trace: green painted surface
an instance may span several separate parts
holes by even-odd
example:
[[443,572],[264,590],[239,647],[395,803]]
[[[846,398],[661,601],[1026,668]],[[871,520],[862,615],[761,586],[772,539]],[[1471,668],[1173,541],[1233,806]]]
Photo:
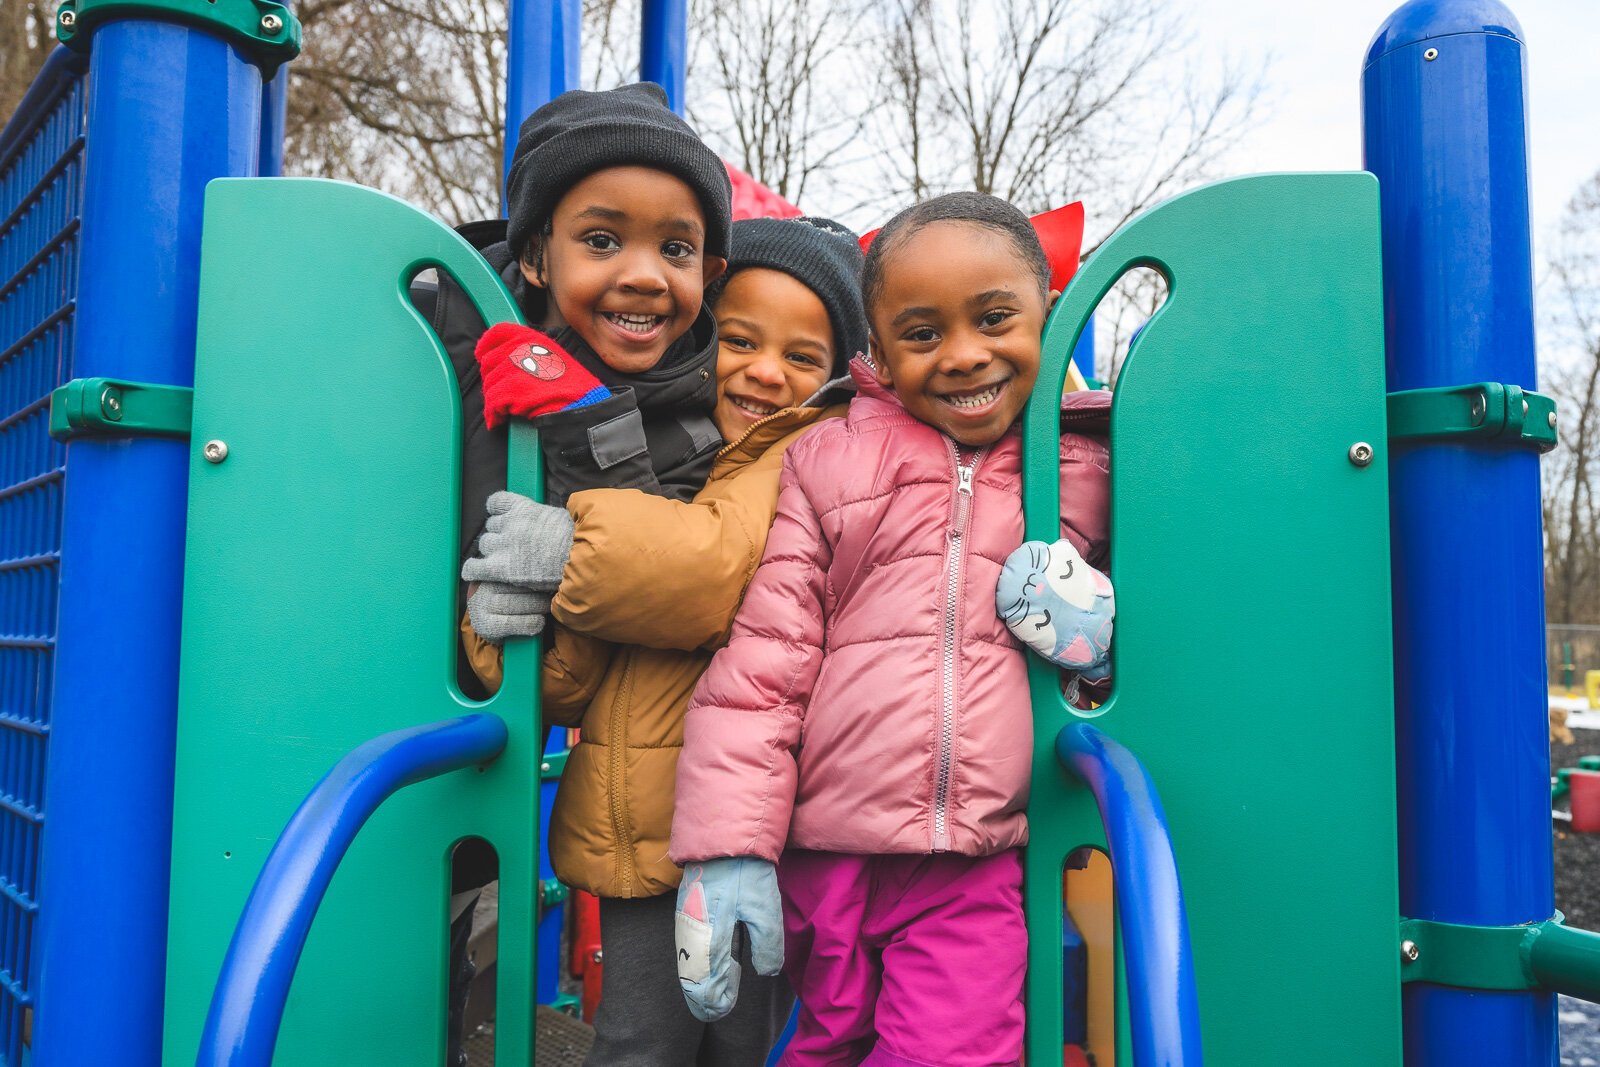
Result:
[[[454,687],[460,402],[447,358],[404,294],[408,281],[423,267],[439,266],[461,281],[490,323],[517,317],[513,302],[483,260],[443,224],[391,197],[355,186],[303,179],[213,181],[207,195],[190,475],[164,1056],[167,1065],[191,1064],[219,966],[246,897],[272,843],[302,798],[343,754],[386,730],[455,716],[471,705]],[[449,850],[462,836],[478,834],[495,845],[501,861],[497,1043],[501,1064],[531,1064],[538,775],[535,642],[515,642],[507,649],[506,684],[488,707],[505,719],[511,733],[504,755],[484,771],[466,770],[404,789],[379,810],[356,838],[316,918],[289,1000],[275,1061],[300,1067],[351,1063],[435,1067],[443,1061]],[[513,486],[535,490],[532,431],[513,441]],[[201,450],[213,438],[228,444],[227,460],[212,465]]]
[[[1169,298],[1143,332],[1119,380],[1113,415],[1113,578],[1118,600],[1114,693],[1094,721],[1136,753],[1151,771],[1169,819],[1190,919],[1207,1062],[1235,1067],[1400,1064],[1401,1057],[1384,376],[1377,184],[1369,174],[1248,177],[1195,190],[1142,215],[1112,237],[1076,276],[1047,327],[1044,370],[1026,419],[1027,448],[1053,460],[1029,465],[1024,479],[1030,537],[1057,537],[1055,393],[1082,325],[1104,292],[1131,266],[1150,265],[1169,278]],[[1074,846],[1104,842],[1088,790],[1068,782],[1053,753],[1054,736],[1069,719],[1052,669],[1034,660],[1036,755],[1028,859],[1031,956],[1029,1062],[1060,1060],[1060,861]],[[1377,457],[1366,469],[1351,465],[1347,451],[1358,440],[1372,444]],[[1123,1026],[1118,1067],[1132,1067]]]

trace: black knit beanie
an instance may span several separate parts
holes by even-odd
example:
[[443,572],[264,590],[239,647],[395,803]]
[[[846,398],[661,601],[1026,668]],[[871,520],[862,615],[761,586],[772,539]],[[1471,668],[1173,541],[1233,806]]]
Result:
[[727,258],[731,217],[731,182],[722,161],[668,106],[663,89],[652,83],[637,83],[602,92],[571,90],[535,110],[522,124],[507,183],[508,244],[519,257],[565,193],[586,176],[608,167],[638,165],[663,170],[683,180],[697,194],[706,218],[706,255]]
[[737,221],[732,228],[733,248],[726,277],[730,278],[744,268],[766,268],[790,275],[817,295],[827,311],[834,335],[834,360],[831,376],[842,374],[856,353],[866,351],[868,331],[861,290],[861,279],[864,257],[856,234],[837,222],[815,216],[784,219],[764,218]]

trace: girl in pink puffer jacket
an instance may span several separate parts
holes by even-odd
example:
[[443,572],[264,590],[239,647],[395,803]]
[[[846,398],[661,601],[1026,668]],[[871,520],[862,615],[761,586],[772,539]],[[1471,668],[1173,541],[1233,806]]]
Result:
[[[785,458],[777,516],[727,647],[716,655],[691,700],[678,775],[670,857],[685,866],[676,929],[680,981],[694,1013],[712,1019],[730,1009],[738,992],[733,927],[744,923],[758,972],[785,970],[801,1003],[799,1027],[782,1064],[1012,1065],[1021,1055],[1026,939],[1020,894],[1033,731],[1023,650],[996,610],[996,581],[1022,537],[1019,418],[1038,374],[1050,270],[1027,218],[1003,201],[978,194],[950,194],[905,210],[883,228],[868,253],[864,283],[873,358],[851,366],[859,391],[845,419],[821,425],[791,446]],[[1105,567],[1108,455],[1102,436],[1109,396],[1075,392],[1062,406],[1062,532],[1085,561]]]

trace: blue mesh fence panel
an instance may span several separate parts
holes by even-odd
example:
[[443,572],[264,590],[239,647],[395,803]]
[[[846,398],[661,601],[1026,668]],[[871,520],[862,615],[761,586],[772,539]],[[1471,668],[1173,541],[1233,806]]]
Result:
[[81,64],[58,52],[0,135],[0,1064],[16,1067],[21,1061],[24,1036],[34,998],[31,949],[40,902],[37,887],[42,834],[45,759],[49,732],[66,447],[48,437],[49,393],[72,376],[73,330],[85,122],[85,87]]

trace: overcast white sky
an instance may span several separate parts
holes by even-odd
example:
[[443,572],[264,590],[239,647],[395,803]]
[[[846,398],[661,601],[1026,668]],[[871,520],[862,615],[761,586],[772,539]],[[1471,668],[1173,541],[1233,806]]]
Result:
[[[1361,164],[1359,78],[1366,49],[1379,26],[1399,4],[1399,0],[1346,0],[1314,4],[1300,0],[1173,0],[1187,10],[1189,25],[1204,53],[1255,62],[1270,55],[1268,117],[1231,159],[1227,172],[1358,168]],[[1549,229],[1578,185],[1600,169],[1600,0],[1507,0],[1521,23],[1528,47],[1533,209],[1536,240]]]

